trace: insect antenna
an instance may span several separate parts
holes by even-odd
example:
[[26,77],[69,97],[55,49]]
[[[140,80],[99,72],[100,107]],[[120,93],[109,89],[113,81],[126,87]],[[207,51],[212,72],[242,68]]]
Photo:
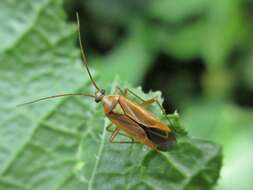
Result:
[[62,94],[50,96],[38,99],[28,102],[17,105],[17,107],[22,106],[28,105],[30,104],[37,103],[37,102],[45,100],[50,99],[61,97],[68,96],[85,96],[95,98],[95,96],[91,94],[81,93],[70,93],[68,94]]
[[92,76],[88,67],[88,63],[87,58],[85,54],[84,48],[82,44],[81,34],[80,29],[80,24],[78,12],[76,12],[77,21],[78,29],[78,37],[80,49],[83,62],[82,62],[86,69],[88,73],[89,77],[93,84],[95,88],[99,91],[101,91],[99,87],[97,85]]

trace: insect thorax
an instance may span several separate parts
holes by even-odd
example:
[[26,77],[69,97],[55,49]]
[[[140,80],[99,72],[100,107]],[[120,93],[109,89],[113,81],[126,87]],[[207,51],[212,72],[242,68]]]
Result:
[[118,105],[119,96],[117,95],[113,95],[111,96],[104,96],[102,100],[104,108],[104,111],[107,115],[107,113],[114,112],[116,107],[116,111],[121,113],[123,111],[119,104]]

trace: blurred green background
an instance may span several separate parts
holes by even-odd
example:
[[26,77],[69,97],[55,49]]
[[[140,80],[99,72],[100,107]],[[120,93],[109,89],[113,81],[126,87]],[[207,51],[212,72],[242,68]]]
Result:
[[216,190],[226,190],[239,189],[248,190],[253,189],[253,166],[252,162],[253,152],[252,148],[253,136],[253,52],[251,32],[252,28],[252,23],[253,2],[245,0],[162,0],[158,1],[150,0],[66,0],[64,6],[70,22],[75,22],[75,12],[78,11],[80,15],[82,36],[85,41],[89,61],[92,66],[100,75],[100,80],[110,83],[117,74],[122,80],[138,86],[142,86],[146,92],[150,90],[161,90],[165,100],[164,106],[169,113],[178,110],[182,117],[183,122],[191,136],[209,139],[223,146],[224,159],[220,178]]

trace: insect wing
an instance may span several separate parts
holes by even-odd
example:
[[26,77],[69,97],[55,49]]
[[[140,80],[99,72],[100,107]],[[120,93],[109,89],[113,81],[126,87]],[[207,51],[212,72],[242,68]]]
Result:
[[146,110],[139,105],[133,102],[122,96],[120,96],[119,101],[120,104],[126,115],[128,116],[138,123],[142,124],[144,126],[152,128],[156,128],[162,130],[162,131],[171,132],[171,129],[164,124],[151,113]]
[[106,116],[118,127],[124,131],[130,137],[141,143],[145,144],[151,148],[156,148],[156,146],[148,137],[146,131],[141,128],[139,124],[135,122],[128,117],[124,115],[112,113]]
[[176,137],[174,133],[175,132],[170,132],[166,134],[166,132],[164,131],[162,131],[156,128],[150,128],[143,126],[142,127],[146,133],[148,137],[153,143],[157,145],[157,149],[162,151],[166,151],[170,149],[175,143],[176,141]]

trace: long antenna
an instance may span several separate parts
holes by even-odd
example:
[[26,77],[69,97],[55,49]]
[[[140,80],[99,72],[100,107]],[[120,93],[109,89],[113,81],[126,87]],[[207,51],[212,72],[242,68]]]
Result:
[[68,96],[86,96],[90,97],[95,98],[95,96],[90,94],[82,93],[70,93],[68,94],[62,94],[46,97],[42,98],[32,101],[17,105],[18,106],[22,106],[35,103],[41,101],[49,99],[61,97]]
[[78,12],[76,12],[77,21],[78,27],[78,34],[79,42],[81,53],[81,54],[83,61],[83,65],[85,66],[89,76],[93,84],[98,91],[100,91],[100,88],[98,87],[91,74],[88,67],[88,62],[86,56],[84,52],[84,48],[82,44],[82,42],[80,30],[80,24]]

